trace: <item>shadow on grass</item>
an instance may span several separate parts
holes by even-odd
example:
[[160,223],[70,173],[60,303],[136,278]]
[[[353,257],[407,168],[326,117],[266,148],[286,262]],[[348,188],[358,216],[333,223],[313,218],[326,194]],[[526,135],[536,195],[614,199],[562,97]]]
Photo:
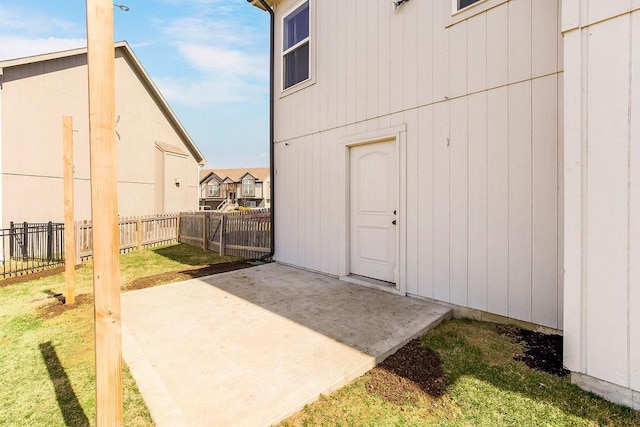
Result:
[[[522,366],[514,365],[515,362],[498,362],[490,360],[479,347],[471,343],[462,331],[442,328],[424,337],[422,342],[440,354],[450,384],[455,384],[465,376],[472,377],[500,389],[537,401],[552,405],[564,412],[590,421],[600,425],[628,426],[640,424],[640,413],[628,408],[611,403],[570,383],[569,376],[561,377]],[[450,321],[453,324],[482,327],[479,323],[469,320]],[[497,338],[500,334],[500,326],[490,325]],[[523,355],[509,354],[516,360],[521,360]],[[472,329],[465,333],[474,333]]]
[[228,272],[251,267],[251,264],[244,261],[235,261],[215,264],[202,267],[170,272],[144,277],[138,278],[123,286],[122,290],[131,290],[142,289],[154,286],[201,277]]
[[56,393],[56,398],[65,422],[65,425],[70,426],[84,427],[90,425],[89,421],[80,404],[67,375],[61,364],[54,347],[51,342],[47,342],[39,344],[40,351]]
[[154,252],[173,261],[179,262],[186,265],[197,266],[201,266],[215,262],[216,255],[210,251],[204,251],[200,248],[195,246],[180,243],[151,249]]

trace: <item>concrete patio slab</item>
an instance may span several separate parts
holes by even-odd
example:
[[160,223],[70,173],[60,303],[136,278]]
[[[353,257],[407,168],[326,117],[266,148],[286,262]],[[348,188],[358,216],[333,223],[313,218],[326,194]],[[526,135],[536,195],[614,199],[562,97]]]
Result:
[[282,420],[322,394],[331,392],[363,374],[403,345],[451,315],[450,308],[352,284],[326,276],[275,264],[261,266],[122,294],[123,326],[123,355],[158,426],[266,426]]

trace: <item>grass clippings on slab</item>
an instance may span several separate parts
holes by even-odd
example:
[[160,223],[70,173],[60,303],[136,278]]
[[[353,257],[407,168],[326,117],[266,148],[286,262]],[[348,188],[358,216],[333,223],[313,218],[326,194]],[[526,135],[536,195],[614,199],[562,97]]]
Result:
[[640,413],[608,402],[571,384],[565,371],[557,368],[561,351],[561,340],[556,336],[547,336],[513,327],[466,320],[451,320],[443,323],[423,337],[410,343],[370,372],[329,396],[324,396],[283,422],[281,426],[432,426],[640,426]]
[[[0,288],[0,402],[0,425],[59,426],[95,426],[95,394],[92,265],[89,261],[76,271],[76,300],[73,306],[63,305],[65,286],[64,274],[29,276],[13,279]],[[220,257],[212,252],[205,252],[198,248],[177,244],[121,255],[121,285],[123,289],[145,277],[156,277],[153,281],[144,282],[145,286],[153,286],[162,282],[161,278],[171,279],[176,271],[206,270],[209,266],[219,270],[227,268],[217,264],[237,263],[239,259],[232,257]],[[124,422],[126,426],[153,426],[149,412],[127,367],[123,365]]]

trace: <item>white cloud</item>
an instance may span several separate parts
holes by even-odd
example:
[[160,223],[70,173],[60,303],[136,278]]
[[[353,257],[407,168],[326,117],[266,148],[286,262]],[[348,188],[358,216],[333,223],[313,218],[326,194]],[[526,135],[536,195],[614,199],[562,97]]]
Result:
[[36,38],[30,38],[6,36],[0,35],[0,60],[5,59],[10,59],[47,53],[78,48],[86,46],[86,40],[82,38],[60,38],[56,37]]
[[35,13],[31,10],[10,9],[5,7],[0,7],[0,28],[3,33],[17,33],[28,34],[38,36],[54,33],[76,34],[84,30],[81,25],[74,22],[50,16]]
[[245,102],[254,102],[256,97],[268,95],[268,88],[261,85],[250,84],[240,79],[236,79],[225,77],[210,78],[205,75],[196,80],[192,79],[169,77],[158,78],[154,79],[164,97],[172,104],[176,103],[181,105],[201,107],[215,105],[224,109],[226,105]]
[[249,54],[239,50],[228,49],[220,46],[210,46],[194,44],[178,45],[178,50],[190,64],[202,71],[214,71],[219,73],[240,76],[254,76],[258,78],[264,78],[268,76],[264,71],[268,66],[268,62],[267,57],[258,55]]
[[[172,77],[155,78],[168,100],[184,105],[216,105],[221,108],[225,104],[252,102],[268,94],[268,76],[269,66],[267,37],[268,30],[263,33],[256,27],[255,22],[246,22],[246,11],[252,7],[243,1],[217,0],[161,0],[168,4],[180,6],[189,13],[166,21],[158,19],[155,24],[160,27],[170,46],[174,47],[191,69],[195,71],[195,76],[188,79]],[[265,17],[265,25],[269,22]]]

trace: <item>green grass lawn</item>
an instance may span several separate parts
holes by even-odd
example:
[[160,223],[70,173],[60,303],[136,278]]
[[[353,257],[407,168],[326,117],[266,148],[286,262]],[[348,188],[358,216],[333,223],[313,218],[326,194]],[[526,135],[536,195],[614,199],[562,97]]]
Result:
[[283,426],[519,426],[640,426],[640,413],[607,402],[570,384],[568,377],[563,378],[531,369],[522,362],[514,360],[514,356],[522,353],[523,345],[500,333],[500,327],[493,324],[463,320],[446,321],[421,339],[421,344],[432,350],[440,359],[447,386],[445,393],[435,396],[408,386],[401,402],[385,397],[384,388],[373,388],[370,383],[381,376],[369,373],[329,396],[323,396],[281,424]]
[[[64,293],[65,285],[63,274],[3,286],[0,280],[0,402],[0,425],[55,426],[84,426],[95,425],[95,392],[92,287],[92,265],[89,261],[76,271],[76,288],[77,304],[71,309],[63,310],[54,295]],[[192,246],[177,244],[121,255],[121,286],[138,278],[210,264],[238,260],[233,257],[221,257]],[[153,424],[145,404],[126,366],[123,375],[124,397],[124,418],[126,426],[148,426]]]

